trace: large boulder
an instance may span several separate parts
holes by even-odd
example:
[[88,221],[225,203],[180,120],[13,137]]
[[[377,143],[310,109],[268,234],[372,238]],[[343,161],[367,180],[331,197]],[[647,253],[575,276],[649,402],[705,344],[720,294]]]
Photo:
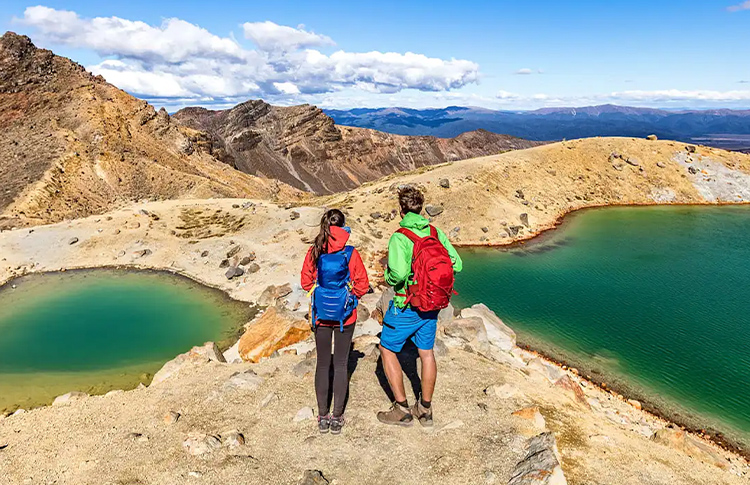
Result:
[[485,326],[489,342],[496,347],[507,352],[511,351],[516,345],[516,335],[514,331],[503,323],[490,309],[483,304],[476,304],[469,308],[466,308],[461,311],[461,317],[466,318],[477,317],[481,318]]
[[486,328],[482,319],[478,317],[469,317],[467,318],[456,318],[445,324],[445,334],[449,337],[456,338],[468,342],[478,341],[487,343],[488,339]]
[[250,324],[240,340],[238,349],[241,358],[245,361],[257,363],[264,357],[268,357],[278,350],[305,340],[311,336],[310,324],[306,321],[297,317],[293,313],[286,310],[270,307],[257,320]]
[[554,435],[550,432],[544,432],[529,439],[526,446],[526,456],[515,466],[508,484],[511,485],[568,485],[561,466],[561,460]]

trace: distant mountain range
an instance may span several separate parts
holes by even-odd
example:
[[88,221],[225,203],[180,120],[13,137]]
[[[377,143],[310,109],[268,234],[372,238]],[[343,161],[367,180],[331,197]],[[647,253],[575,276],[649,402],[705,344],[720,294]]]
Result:
[[750,150],[750,110],[728,110],[672,111],[611,105],[604,105],[582,108],[546,108],[533,111],[500,111],[474,107],[461,107],[453,106],[442,109],[381,108],[375,109],[324,110],[337,124],[369,128],[396,134],[409,135],[431,135],[441,137],[454,137],[463,132],[480,129],[535,140],[556,140],[600,136],[619,136],[642,137],[653,134],[663,138],[708,145],[731,150]]

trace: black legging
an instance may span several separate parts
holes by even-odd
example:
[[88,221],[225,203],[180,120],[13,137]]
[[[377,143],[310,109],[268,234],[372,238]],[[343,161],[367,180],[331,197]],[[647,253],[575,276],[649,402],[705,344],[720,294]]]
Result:
[[334,408],[333,415],[338,417],[343,414],[346,397],[348,390],[348,360],[355,324],[344,327],[343,333],[338,326],[317,326],[315,333],[317,360],[315,379],[315,386],[319,411],[319,415],[324,416],[328,414],[330,409],[329,393],[330,387],[330,370],[332,355],[331,351],[332,341],[334,339],[333,360],[334,368],[333,391]]

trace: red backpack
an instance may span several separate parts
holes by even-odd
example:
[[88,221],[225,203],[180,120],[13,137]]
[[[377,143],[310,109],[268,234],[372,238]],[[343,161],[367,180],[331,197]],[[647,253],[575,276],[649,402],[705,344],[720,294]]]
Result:
[[410,239],[414,245],[412,259],[412,283],[407,286],[406,294],[398,295],[406,297],[406,303],[421,311],[431,311],[440,310],[448,306],[451,296],[456,293],[454,289],[454,277],[453,264],[447,250],[439,240],[437,230],[430,224],[430,234],[424,237],[420,237],[410,230],[401,228],[397,231]]

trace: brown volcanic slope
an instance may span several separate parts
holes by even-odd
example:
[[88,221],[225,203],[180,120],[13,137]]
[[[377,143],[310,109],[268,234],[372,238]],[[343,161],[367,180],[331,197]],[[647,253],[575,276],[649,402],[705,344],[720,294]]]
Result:
[[231,197],[256,197],[293,196],[297,192],[282,184],[237,172],[196,147],[205,142],[204,134],[174,124],[164,110],[157,112],[150,104],[135,98],[85,71],[83,67],[50,51],[36,48],[27,37],[8,32],[0,38],[0,227],[50,222],[104,212],[127,200],[140,199]]
[[420,167],[536,146],[540,143],[480,130],[466,133],[451,139],[443,139],[427,136],[405,136],[389,134],[368,129],[334,125],[333,120],[316,107],[308,105],[285,107],[272,106],[260,100],[251,100],[227,110],[215,111],[199,108],[184,108],[172,117],[186,126],[207,132],[211,138],[213,155],[245,173],[277,179],[298,188],[322,194],[349,190],[362,184],[396,172],[411,170]]

